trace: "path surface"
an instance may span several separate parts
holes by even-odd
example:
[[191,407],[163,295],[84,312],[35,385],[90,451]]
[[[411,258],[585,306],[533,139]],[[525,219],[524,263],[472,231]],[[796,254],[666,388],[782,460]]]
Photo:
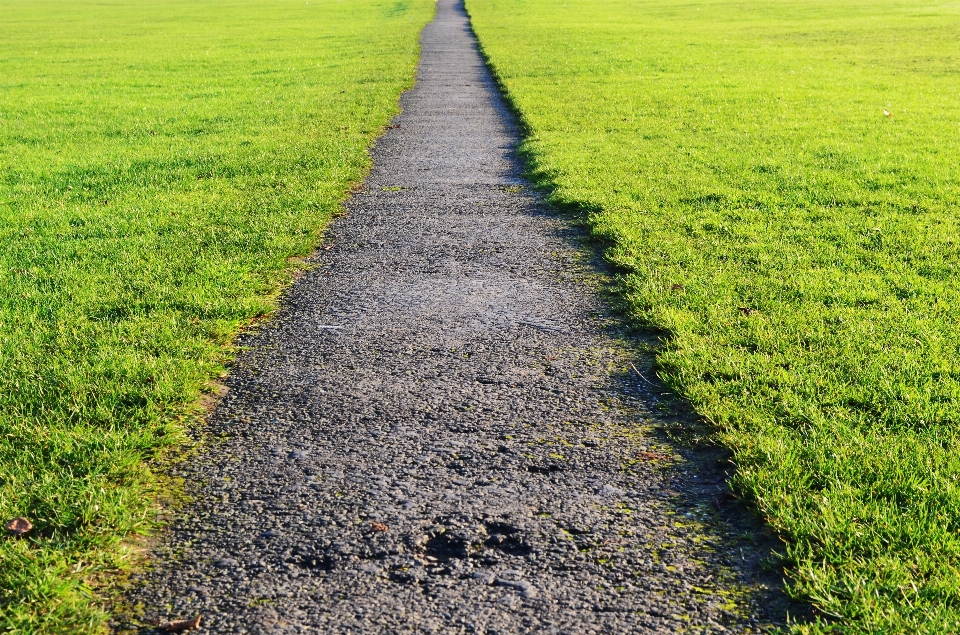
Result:
[[290,288],[278,318],[250,337],[208,427],[211,436],[225,438],[182,472],[197,497],[156,552],[157,569],[143,576],[128,596],[148,620],[204,615],[202,632],[229,633],[597,633],[753,631],[763,624],[754,607],[780,601],[757,582],[758,534],[738,505],[724,500],[726,486],[715,454],[672,448],[656,436],[656,429],[670,423],[628,364],[643,362],[597,298],[598,279],[576,229],[546,209],[524,186],[513,151],[518,135],[481,61],[464,12],[454,0],[440,0],[438,17],[423,33],[423,54],[416,88],[402,98],[403,114],[374,148],[375,170],[329,231],[330,248],[313,257],[318,266]]

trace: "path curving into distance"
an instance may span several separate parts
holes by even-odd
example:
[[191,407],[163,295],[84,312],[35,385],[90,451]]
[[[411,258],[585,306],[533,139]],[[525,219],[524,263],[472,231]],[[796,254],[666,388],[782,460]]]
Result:
[[514,150],[519,135],[478,53],[465,12],[456,0],[440,0],[436,19],[425,29],[418,83],[402,100],[403,113],[374,147],[374,171],[329,230],[327,246],[310,259],[317,265],[289,289],[277,318],[242,341],[248,347],[234,366],[226,395],[210,419],[206,453],[178,471],[195,497],[154,552],[155,568],[140,576],[126,598],[146,622],[203,615],[201,633],[606,633],[751,632],[785,616],[777,578],[760,578],[759,558],[770,552],[761,531],[736,502],[727,502],[719,452],[670,446],[657,431],[678,418],[655,407],[657,390],[629,368],[650,366],[597,296],[605,277],[592,263],[581,230],[545,207],[524,184]]

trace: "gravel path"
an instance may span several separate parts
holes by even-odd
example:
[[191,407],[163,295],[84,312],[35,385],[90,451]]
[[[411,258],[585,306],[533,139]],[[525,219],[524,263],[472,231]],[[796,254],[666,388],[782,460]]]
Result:
[[[769,538],[726,492],[721,452],[670,445],[661,430],[685,419],[657,405],[655,389],[629,367],[649,370],[649,362],[597,297],[606,278],[581,244],[581,230],[542,205],[521,179],[514,149],[518,134],[477,52],[465,13],[455,0],[440,0],[437,19],[424,31],[418,86],[402,98],[403,113],[374,149],[375,169],[328,233],[329,243],[311,259],[317,266],[289,289],[278,317],[250,336],[206,431],[213,439],[203,456],[180,470],[195,498],[155,550],[156,568],[139,576],[127,599],[144,622],[204,615],[200,633],[514,633],[753,632],[783,618],[787,606],[774,580],[762,578],[760,557],[769,553]],[[120,621],[117,631],[135,629],[135,621]]]

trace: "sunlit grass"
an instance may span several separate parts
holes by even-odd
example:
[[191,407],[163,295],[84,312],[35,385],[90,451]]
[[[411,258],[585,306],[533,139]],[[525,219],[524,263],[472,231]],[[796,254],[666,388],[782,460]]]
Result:
[[784,538],[793,593],[818,607],[823,623],[793,626],[797,632],[939,633],[960,631],[960,127],[960,5],[952,3],[798,0],[751,1],[467,0],[481,42],[529,131],[523,147],[536,178],[558,203],[584,210],[597,234],[611,241],[607,257],[624,271],[622,282],[638,322],[669,332],[659,359],[659,375],[717,426],[719,439],[733,449],[738,467],[736,483]]
[[104,616],[87,585],[124,561],[119,541],[148,527],[156,479],[143,462],[180,438],[202,388],[222,372],[232,335],[253,317],[271,311],[276,290],[289,277],[290,257],[307,253],[352,181],[359,179],[368,163],[366,148],[397,108],[398,92],[411,84],[417,57],[417,35],[433,10],[429,0],[187,1],[0,1],[0,517],[27,516],[36,526],[26,539],[0,538],[0,633],[77,633],[101,631]]

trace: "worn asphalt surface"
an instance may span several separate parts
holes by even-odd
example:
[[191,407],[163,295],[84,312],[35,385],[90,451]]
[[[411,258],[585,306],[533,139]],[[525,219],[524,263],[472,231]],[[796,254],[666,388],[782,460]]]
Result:
[[664,429],[682,430],[689,417],[664,406],[642,339],[632,338],[599,297],[607,277],[583,242],[584,230],[546,207],[524,183],[514,149],[519,135],[479,54],[466,15],[457,0],[440,0],[436,20],[425,29],[417,86],[402,98],[403,113],[373,149],[374,170],[328,231],[328,244],[310,259],[316,266],[289,289],[277,318],[242,339],[245,350],[231,371],[227,394],[209,418],[205,452],[177,470],[194,498],[153,551],[154,567],[136,578],[126,597],[131,610],[114,625],[117,631],[148,630],[150,622],[203,616],[199,633],[600,633],[757,632],[786,618],[779,574],[763,568],[771,540],[727,490],[722,451],[669,442]]

